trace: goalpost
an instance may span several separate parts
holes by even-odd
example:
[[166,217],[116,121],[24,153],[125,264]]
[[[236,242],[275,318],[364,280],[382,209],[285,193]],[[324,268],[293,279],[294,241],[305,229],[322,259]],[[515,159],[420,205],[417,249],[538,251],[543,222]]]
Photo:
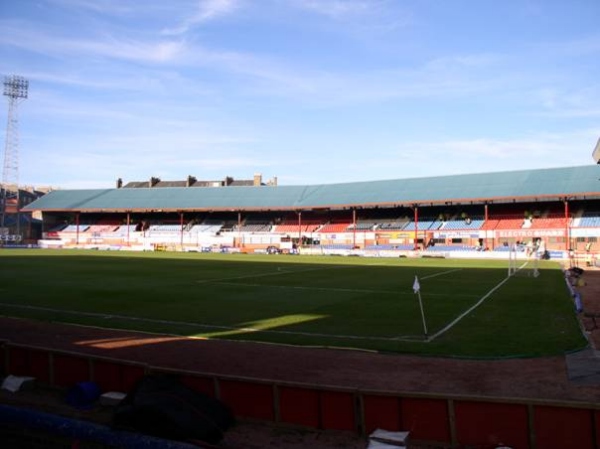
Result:
[[[516,244],[510,245],[508,263],[508,276],[514,276],[537,277],[539,276],[539,267],[540,253],[535,249],[530,253],[526,253],[518,248]],[[519,259],[518,254],[522,254],[526,257]]]

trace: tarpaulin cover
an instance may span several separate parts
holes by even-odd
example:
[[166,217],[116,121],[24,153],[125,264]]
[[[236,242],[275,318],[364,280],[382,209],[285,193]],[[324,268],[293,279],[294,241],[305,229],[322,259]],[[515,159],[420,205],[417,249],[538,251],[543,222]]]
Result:
[[116,408],[114,416],[114,425],[119,428],[138,432],[163,438],[178,440],[199,440],[213,444],[218,443],[223,437],[225,432],[234,422],[233,416],[229,409],[218,400],[193,390],[182,384],[177,378],[168,376],[146,376],[140,380],[122,402]]

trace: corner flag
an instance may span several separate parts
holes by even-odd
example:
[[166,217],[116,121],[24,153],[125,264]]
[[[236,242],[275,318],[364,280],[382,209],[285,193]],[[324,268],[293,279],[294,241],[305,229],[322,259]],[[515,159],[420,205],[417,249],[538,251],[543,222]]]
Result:
[[420,290],[420,284],[418,278],[419,277],[415,275],[415,279],[413,285],[413,289],[414,293],[418,295],[419,303],[423,325],[424,334],[427,339],[428,334],[427,325],[426,323],[422,300]]
[[413,284],[413,289],[415,294],[419,293],[420,289],[420,284],[417,276],[415,276],[415,280]]

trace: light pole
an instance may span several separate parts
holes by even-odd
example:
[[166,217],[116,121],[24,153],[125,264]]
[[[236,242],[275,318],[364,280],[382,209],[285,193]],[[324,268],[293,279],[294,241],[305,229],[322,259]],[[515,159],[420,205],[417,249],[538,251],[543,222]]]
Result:
[[8,213],[7,209],[15,210],[16,216],[16,234],[20,236],[19,197],[18,155],[19,143],[18,114],[18,103],[28,97],[28,92],[29,82],[24,77],[12,75],[4,78],[4,90],[3,94],[8,97],[8,110],[4,160],[2,176],[2,195],[0,207],[1,216],[0,221],[0,227],[4,229],[6,217]]

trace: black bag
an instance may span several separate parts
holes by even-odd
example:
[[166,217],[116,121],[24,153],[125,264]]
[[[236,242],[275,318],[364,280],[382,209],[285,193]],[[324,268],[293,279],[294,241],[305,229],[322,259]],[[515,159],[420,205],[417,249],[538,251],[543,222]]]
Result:
[[216,444],[223,439],[224,433],[234,422],[234,418],[230,410],[223,403],[216,399],[195,391],[182,384],[177,378],[169,376],[146,376],[140,380],[122,402],[117,406],[113,419],[114,426],[121,429],[134,431],[162,438],[177,440],[199,440],[212,444]]
[[573,275],[578,276],[579,276],[583,275],[584,271],[582,268],[578,267],[573,267],[569,269]]

